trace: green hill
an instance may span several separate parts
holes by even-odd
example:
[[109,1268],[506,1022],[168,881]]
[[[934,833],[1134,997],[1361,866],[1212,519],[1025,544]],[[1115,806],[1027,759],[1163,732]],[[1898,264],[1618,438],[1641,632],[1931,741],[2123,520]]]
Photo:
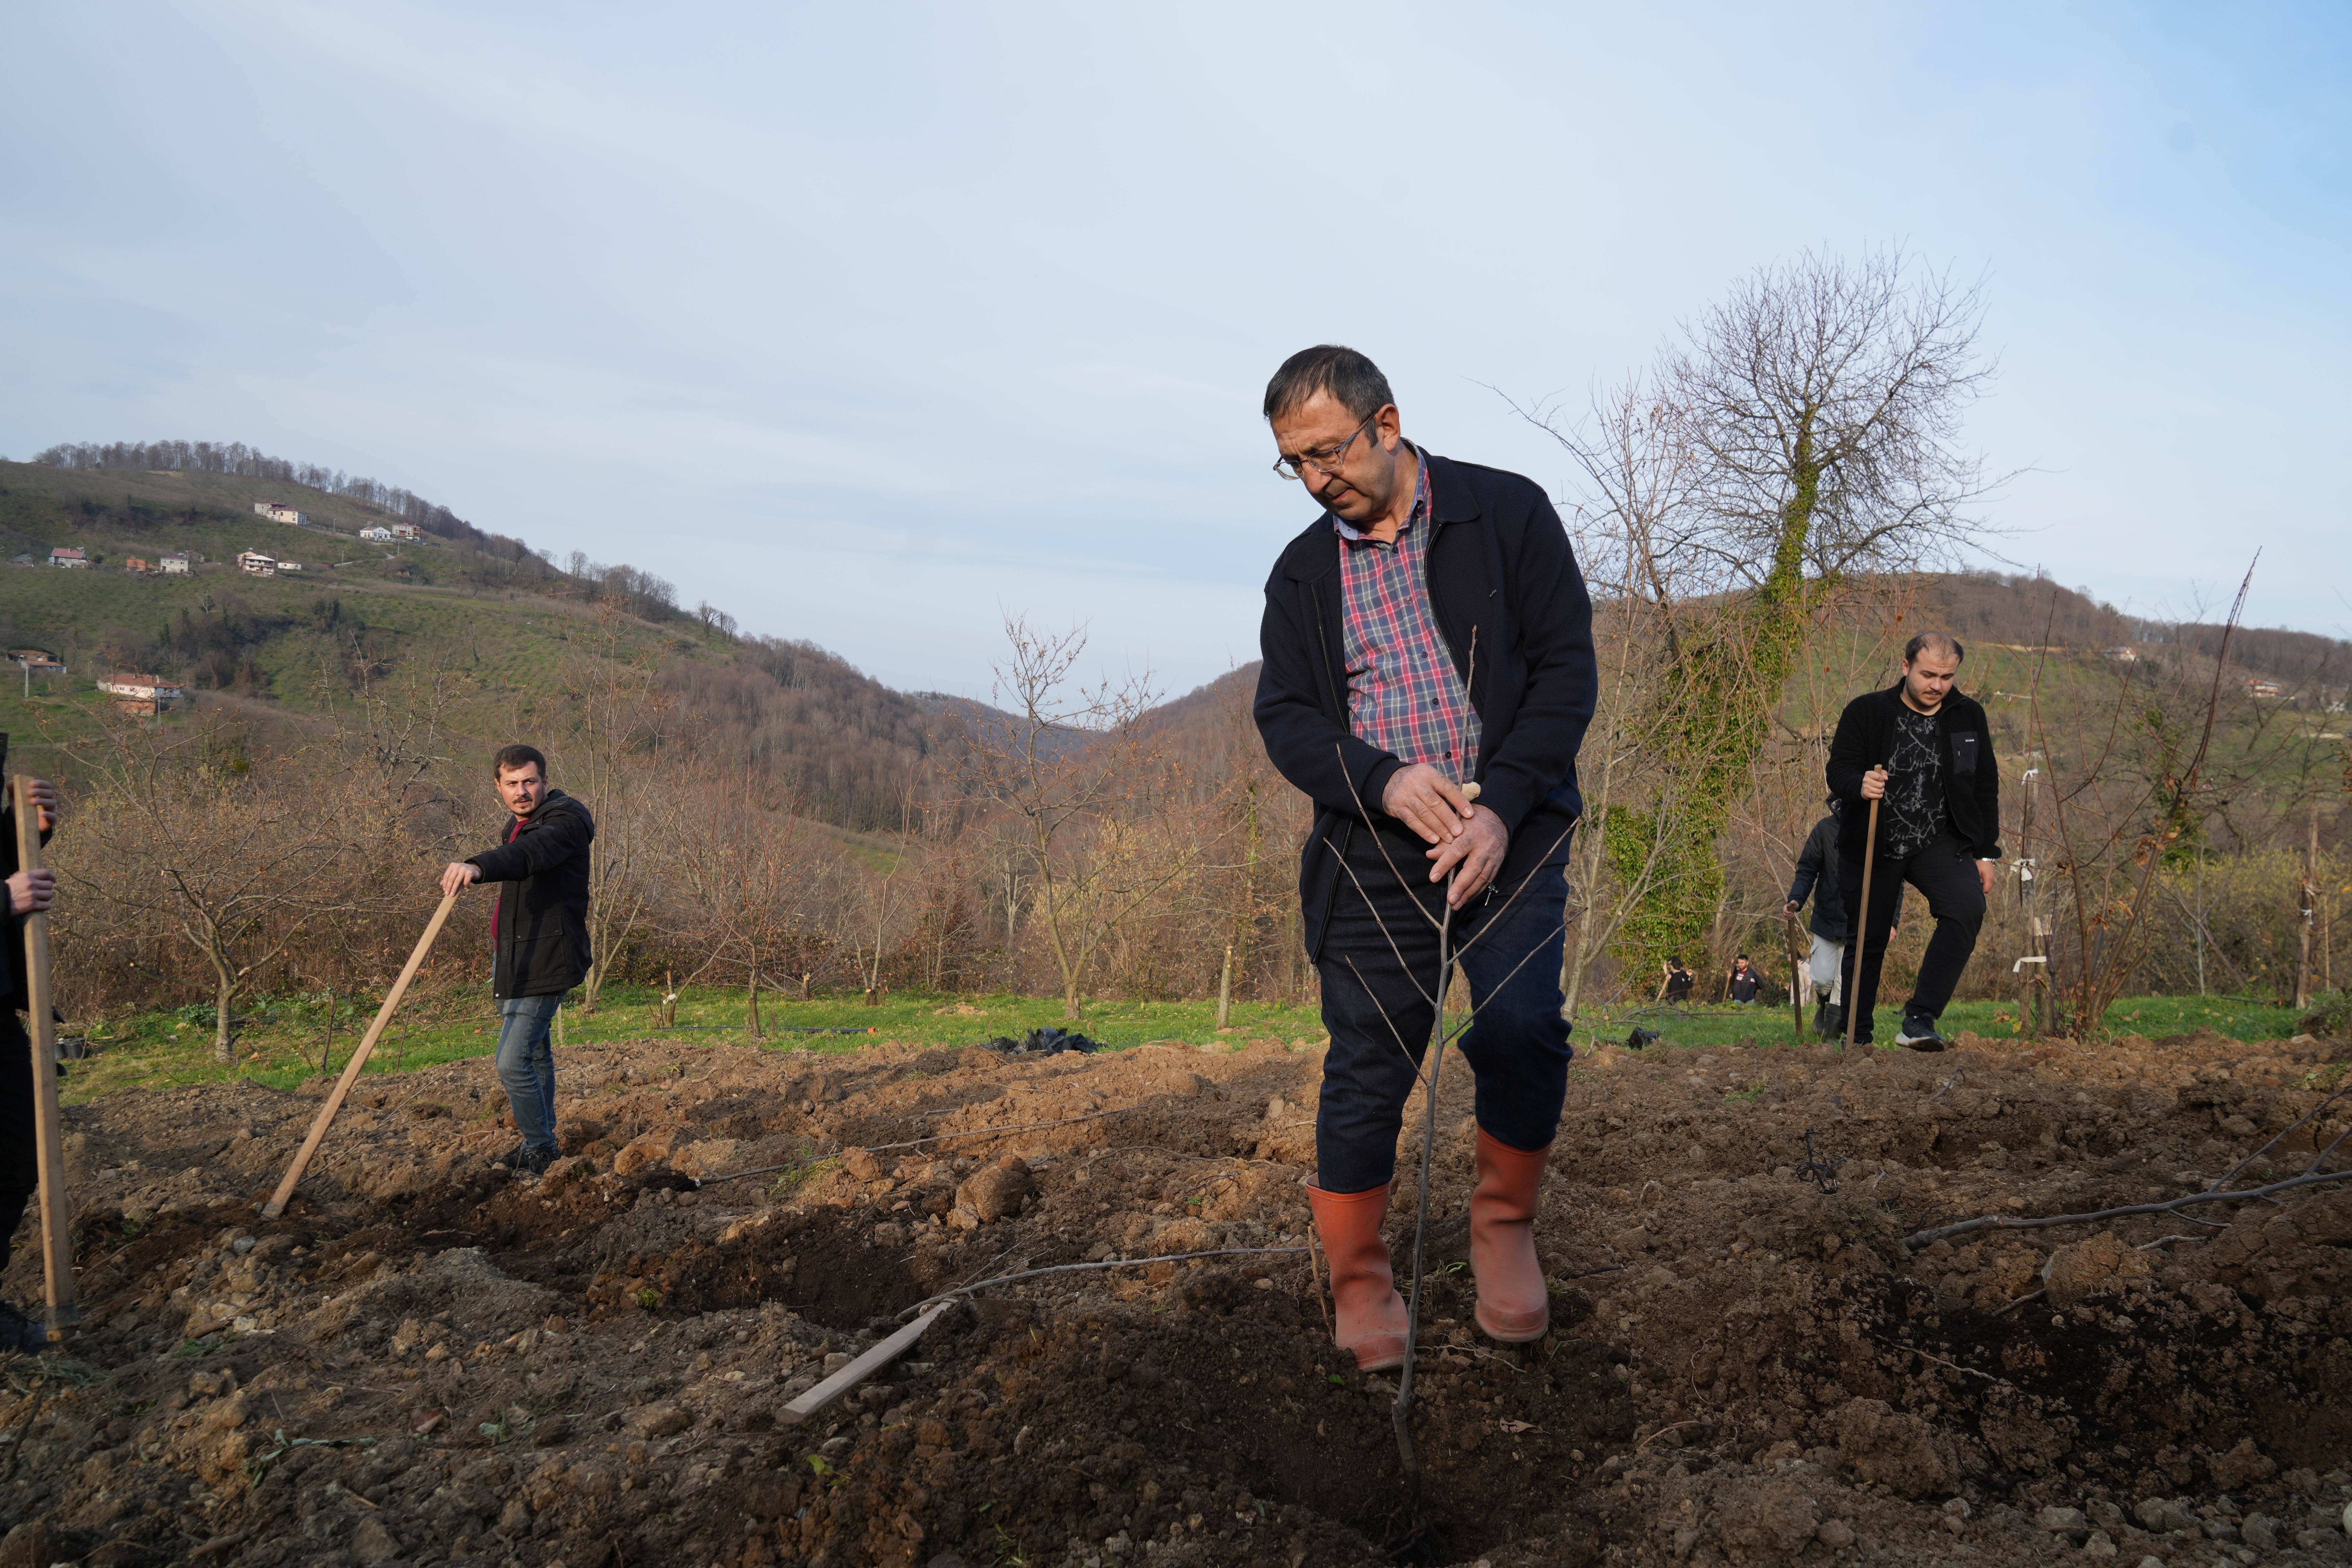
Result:
[[[152,672],[176,680],[207,701],[266,721],[291,723],[371,684],[404,677],[440,677],[451,728],[477,739],[526,733],[572,697],[583,655],[634,668],[694,713],[702,741],[793,777],[811,816],[854,829],[889,822],[908,775],[931,746],[931,721],[921,707],[818,647],[781,639],[736,637],[723,615],[677,611],[666,583],[627,566],[560,570],[522,544],[447,519],[460,532],[391,542],[362,540],[359,531],[394,521],[391,511],[312,486],[247,475],[0,463],[0,645],[43,648],[61,658],[68,672],[0,679],[0,723],[17,751],[68,742],[92,728],[99,679],[117,671]],[[205,559],[184,577],[133,570],[128,563],[193,550]],[[247,550],[301,562],[301,572],[249,576],[234,563]],[[256,502],[283,502],[306,515],[299,527],[254,512]],[[80,548],[92,564],[69,570],[47,564],[53,548]]]

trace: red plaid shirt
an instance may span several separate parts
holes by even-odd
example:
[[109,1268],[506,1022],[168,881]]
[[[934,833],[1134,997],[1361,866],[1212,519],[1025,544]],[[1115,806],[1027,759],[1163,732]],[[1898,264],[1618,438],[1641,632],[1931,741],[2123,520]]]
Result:
[[1413,507],[1393,542],[1381,542],[1334,518],[1341,546],[1344,651],[1351,730],[1355,735],[1407,763],[1437,764],[1459,783],[1468,781],[1481,744],[1478,716],[1439,632],[1427,589],[1427,559],[1434,525],[1429,463],[1423,458]]

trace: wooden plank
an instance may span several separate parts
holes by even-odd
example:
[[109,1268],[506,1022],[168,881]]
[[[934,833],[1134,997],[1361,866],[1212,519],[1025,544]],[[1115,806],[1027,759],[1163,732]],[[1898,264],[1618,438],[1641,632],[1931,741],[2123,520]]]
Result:
[[307,1137],[261,1214],[264,1219],[273,1219],[281,1215],[308,1165],[453,909],[457,896],[450,893],[444,898],[374,1018],[316,1117]]
[[914,1345],[938,1318],[956,1303],[948,1300],[935,1306],[787,1405],[782,1416],[787,1425],[796,1425],[807,1419]]
[[[45,1327],[48,1340],[59,1342],[79,1318],[73,1265],[62,1142],[62,1117],[58,1079],[47,914],[44,911],[27,915],[25,924],[32,1072],[34,1077],[37,1184],[45,1272]],[[19,775],[13,784],[19,867],[26,871],[43,868],[37,810],[31,797],[32,779]]]

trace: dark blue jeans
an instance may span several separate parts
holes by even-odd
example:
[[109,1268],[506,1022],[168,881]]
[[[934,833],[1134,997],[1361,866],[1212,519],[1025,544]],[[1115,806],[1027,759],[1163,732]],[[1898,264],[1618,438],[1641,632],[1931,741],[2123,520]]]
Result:
[[[1402,1113],[1432,1034],[1444,889],[1427,881],[1426,845],[1355,824],[1348,832],[1338,895],[1319,960],[1323,1019],[1330,1036],[1317,1123],[1318,1186],[1349,1194],[1387,1184],[1393,1175]],[[1564,875],[1558,865],[1538,869],[1520,888],[1496,885],[1453,917],[1451,940],[1470,990],[1475,1018],[1458,1046],[1475,1079],[1475,1118],[1480,1128],[1509,1147],[1530,1152],[1549,1146],[1558,1130],[1571,1050],[1559,985],[1565,898]]]
[[526,1147],[556,1151],[555,1073],[550,1039],[551,1022],[566,994],[508,998],[501,1003],[502,1026],[496,1058],[497,1070]]

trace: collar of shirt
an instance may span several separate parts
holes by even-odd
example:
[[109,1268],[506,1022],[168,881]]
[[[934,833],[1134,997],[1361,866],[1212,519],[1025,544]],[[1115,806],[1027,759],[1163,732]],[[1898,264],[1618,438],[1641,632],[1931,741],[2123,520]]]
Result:
[[[1400,527],[1399,537],[1417,523],[1428,521],[1433,510],[1433,500],[1430,480],[1430,467],[1425,454],[1407,441],[1406,447],[1413,452],[1418,468],[1414,502],[1404,523]],[[1395,548],[1395,541],[1380,541],[1368,531],[1357,530],[1334,513],[1334,526],[1341,539],[1346,542]]]

